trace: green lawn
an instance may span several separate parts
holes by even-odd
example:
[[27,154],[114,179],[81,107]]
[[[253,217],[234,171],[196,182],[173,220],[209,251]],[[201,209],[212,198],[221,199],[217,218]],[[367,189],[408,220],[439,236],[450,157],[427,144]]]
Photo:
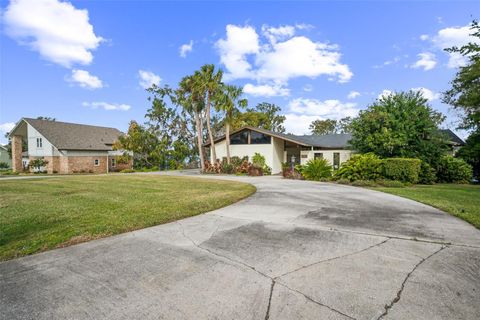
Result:
[[380,187],[372,189],[400,196],[421,202],[432,206],[442,210],[460,218],[470,223],[480,230],[480,186],[476,185],[435,184],[437,185],[419,185],[402,188],[388,188]]
[[0,260],[5,260],[63,246],[160,224],[196,215],[225,206],[244,198],[256,191],[254,186],[242,183],[194,178],[178,177],[134,175],[113,175],[109,176],[82,176],[0,181]]

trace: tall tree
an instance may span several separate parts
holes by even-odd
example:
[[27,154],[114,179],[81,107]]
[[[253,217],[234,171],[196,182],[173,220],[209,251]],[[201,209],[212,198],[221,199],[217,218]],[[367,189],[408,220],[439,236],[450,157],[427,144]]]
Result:
[[217,159],[214,144],[213,134],[211,126],[211,111],[212,101],[214,97],[217,93],[220,88],[222,84],[223,70],[215,70],[215,66],[212,64],[207,64],[202,66],[199,73],[198,78],[199,81],[195,83],[197,83],[199,92],[205,92],[206,97],[205,112],[207,129],[212,152],[212,157],[214,161]]
[[363,153],[372,152],[381,157],[413,157],[422,159],[432,164],[439,158],[445,148],[445,139],[438,130],[438,126],[443,122],[444,116],[440,113],[435,111],[428,105],[427,101],[420,92],[410,91],[392,94],[377,100],[365,110],[360,111],[359,115],[352,123],[352,138],[350,143],[355,150]]
[[225,115],[224,119],[225,133],[226,143],[227,163],[230,164],[230,128],[233,118],[234,113],[238,112],[240,108],[246,107],[247,103],[247,99],[241,99],[243,92],[242,87],[231,85],[223,85],[215,97],[216,103],[216,107],[219,111],[223,111]]
[[249,126],[261,128],[272,131],[281,133],[285,132],[284,122],[286,118],[285,116],[280,114],[281,108],[274,104],[264,102],[259,104],[253,108],[249,108],[244,112],[238,112],[234,113],[231,127],[235,130],[244,126]]
[[202,115],[205,108],[204,97],[203,92],[197,82],[200,77],[199,72],[197,72],[193,75],[184,77],[181,81],[177,90],[177,96],[178,102],[186,111],[194,114],[195,130],[198,152],[202,172],[205,170],[205,159],[203,145],[203,117]]
[[459,48],[457,47],[448,48],[446,51],[459,54],[465,57],[469,61],[466,65],[460,68],[451,82],[452,88],[443,94],[443,102],[451,105],[457,110],[461,111],[462,117],[462,122],[458,128],[463,129],[472,130],[466,141],[466,145],[460,149],[457,155],[472,165],[475,174],[478,178],[480,169],[480,23],[475,19],[471,24],[472,36],[478,39],[477,43],[471,42]]
[[353,119],[350,117],[344,117],[339,120],[329,119],[321,120],[319,119],[312,122],[309,127],[310,131],[315,135],[319,135],[339,133],[349,133],[351,130],[351,123]]
[[476,43],[472,42],[459,48],[457,47],[448,48],[446,51],[463,55],[468,61],[466,66],[460,67],[454,78],[451,82],[452,88],[443,94],[443,102],[451,105],[456,109],[462,111],[463,115],[463,121],[459,128],[468,129],[479,130],[480,123],[480,25],[478,21],[474,20],[471,24],[472,36],[479,39]]
[[266,118],[266,122],[262,123],[262,128],[276,132],[282,133],[285,132],[285,128],[283,124],[286,118],[284,115],[280,115],[281,108],[274,104],[266,102],[262,102],[255,107],[255,111],[265,114]]
[[315,120],[310,124],[309,129],[313,135],[320,135],[331,134],[336,133],[337,121],[337,120],[332,119],[328,119],[322,120],[319,119]]

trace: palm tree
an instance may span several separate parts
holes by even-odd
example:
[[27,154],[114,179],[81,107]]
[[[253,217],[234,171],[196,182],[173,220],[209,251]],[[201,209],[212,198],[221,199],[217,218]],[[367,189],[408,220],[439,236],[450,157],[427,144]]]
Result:
[[230,128],[233,118],[234,114],[239,111],[237,107],[243,108],[247,106],[247,99],[240,99],[243,94],[243,89],[240,87],[232,85],[222,85],[220,90],[215,97],[216,102],[216,106],[219,111],[225,112],[225,116],[224,120],[225,128],[226,150],[227,156],[227,163],[230,164]]
[[204,109],[204,91],[202,95],[201,86],[198,84],[200,76],[198,70],[194,75],[183,77],[179,84],[179,88],[176,93],[177,93],[178,102],[187,112],[195,114],[194,115],[198,149],[200,161],[201,169],[203,172],[205,169],[205,160],[203,146],[203,118],[202,113]]
[[201,67],[198,77],[198,85],[197,89],[200,93],[204,92],[206,96],[205,112],[206,118],[206,122],[209,139],[210,144],[212,152],[212,157],[213,161],[216,161],[216,155],[210,118],[211,109],[212,101],[214,97],[218,92],[222,85],[223,70],[219,70],[215,71],[215,66],[212,64],[207,64]]

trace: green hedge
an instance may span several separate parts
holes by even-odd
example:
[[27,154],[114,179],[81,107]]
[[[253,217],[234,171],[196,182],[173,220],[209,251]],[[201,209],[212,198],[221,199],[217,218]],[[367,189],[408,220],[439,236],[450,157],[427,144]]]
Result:
[[437,177],[439,182],[450,183],[469,183],[473,177],[472,167],[463,160],[449,156],[443,156],[440,160],[438,164],[437,171]]
[[419,176],[421,165],[421,160],[413,158],[388,158],[382,160],[383,176],[387,179],[405,182],[409,182],[414,184],[419,182]]

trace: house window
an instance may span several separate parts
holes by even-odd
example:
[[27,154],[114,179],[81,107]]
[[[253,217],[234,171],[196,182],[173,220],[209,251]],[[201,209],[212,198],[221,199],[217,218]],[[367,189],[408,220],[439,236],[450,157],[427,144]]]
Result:
[[259,132],[251,131],[251,144],[270,144],[271,142],[271,136],[260,133]]
[[339,168],[340,164],[340,153],[336,152],[334,152],[333,155],[333,166],[335,170]]
[[99,166],[99,159],[95,159],[94,161],[94,165],[97,166]]
[[37,148],[42,148],[43,146],[42,138],[36,138]]
[[231,136],[230,142],[232,145],[247,144],[248,144],[248,131],[242,131]]
[[314,153],[314,159],[322,159],[323,157],[323,153]]
[[116,160],[117,159],[113,158],[111,160],[111,166],[114,167],[116,166]]

